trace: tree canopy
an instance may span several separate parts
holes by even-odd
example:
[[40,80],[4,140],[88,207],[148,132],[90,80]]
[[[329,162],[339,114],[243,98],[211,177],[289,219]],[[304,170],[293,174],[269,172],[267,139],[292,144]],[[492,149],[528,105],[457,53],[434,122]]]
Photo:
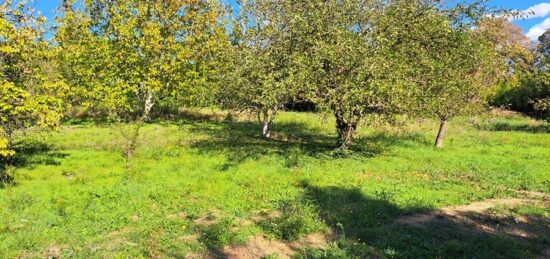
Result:
[[221,5],[211,1],[194,0],[190,1],[177,0],[163,1],[108,1],[104,0],[84,1],[67,1],[63,4],[63,15],[58,18],[60,25],[57,31],[56,40],[64,50],[62,54],[65,74],[75,88],[77,99],[82,98],[90,105],[118,115],[131,115],[148,118],[152,109],[158,102],[171,100],[176,106],[186,103],[204,103],[206,93],[221,67],[218,63],[222,56],[222,51],[229,43],[223,22],[220,19],[224,11]]
[[[461,5],[451,1],[423,0],[364,0],[318,1],[295,0],[267,1],[239,1],[239,8],[234,12],[220,2],[204,0],[127,0],[64,0],[52,29],[53,39],[44,40],[44,18],[31,16],[26,1],[14,6],[10,0],[2,5],[1,43],[2,63],[2,136],[10,136],[15,130],[32,126],[52,126],[61,118],[62,103],[86,109],[89,115],[106,115],[117,121],[148,121],[155,109],[166,108],[173,110],[188,106],[217,106],[234,110],[252,112],[258,119],[262,136],[269,137],[277,114],[290,102],[305,101],[315,104],[320,111],[334,115],[339,147],[346,149],[352,145],[356,130],[368,117],[391,118],[398,115],[436,118],[445,124],[454,117],[480,112],[498,79],[519,73],[536,63],[527,38],[505,19],[493,16],[483,0]],[[0,147],[11,145],[8,137],[0,142]]]
[[10,156],[14,154],[13,145],[13,138],[16,131],[34,126],[41,127],[55,127],[62,116],[63,105],[60,98],[65,90],[65,85],[56,70],[49,44],[44,38],[44,18],[36,15],[26,1],[15,3],[6,1],[0,5],[0,156]]

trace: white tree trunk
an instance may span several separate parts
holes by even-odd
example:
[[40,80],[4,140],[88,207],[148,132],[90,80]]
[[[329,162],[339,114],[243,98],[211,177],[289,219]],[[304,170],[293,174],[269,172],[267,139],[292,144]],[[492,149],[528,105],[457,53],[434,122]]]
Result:
[[151,92],[147,92],[145,98],[144,105],[143,118],[146,122],[147,121],[150,119],[150,114],[154,105],[154,97],[152,93]]
[[270,138],[271,136],[271,122],[262,122],[261,125],[261,131],[262,137],[266,138]]
[[265,138],[270,138],[271,136],[272,127],[274,119],[277,113],[276,109],[272,110],[267,110],[258,112],[258,119],[261,129],[261,136]]

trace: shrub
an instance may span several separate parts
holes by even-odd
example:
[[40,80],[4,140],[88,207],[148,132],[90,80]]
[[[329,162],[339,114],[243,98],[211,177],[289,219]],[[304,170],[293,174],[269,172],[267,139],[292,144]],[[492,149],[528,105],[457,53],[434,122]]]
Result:
[[550,97],[534,101],[534,109],[537,116],[545,119],[549,121],[550,121]]
[[544,115],[543,106],[544,100],[550,98],[550,75],[545,72],[536,72],[534,73],[519,75],[519,80],[516,82],[507,83],[500,86],[492,99],[492,105],[500,107],[505,107],[524,114],[539,118]]

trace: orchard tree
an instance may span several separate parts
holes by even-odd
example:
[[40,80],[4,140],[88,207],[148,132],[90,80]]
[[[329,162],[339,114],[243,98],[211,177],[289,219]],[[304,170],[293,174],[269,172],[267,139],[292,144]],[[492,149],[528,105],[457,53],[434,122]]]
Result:
[[34,14],[32,9],[33,3],[25,1],[14,2],[6,1],[0,4],[0,157],[9,157],[14,155],[13,144],[14,137],[17,132],[32,127],[55,127],[62,116],[62,103],[59,98],[65,90],[63,82],[55,72],[55,68],[52,61],[52,53],[50,43],[44,39],[45,32],[44,27],[45,19]]
[[213,89],[220,86],[217,80],[225,67],[223,61],[224,50],[230,44],[225,25],[221,19],[224,11],[220,3],[205,0],[63,0],[55,38],[59,46],[59,58],[61,62],[63,75],[72,87],[72,102],[105,114],[119,125],[120,132],[125,141],[123,153],[127,163],[127,169],[137,146],[137,141],[143,122],[149,120],[152,110],[161,101],[177,107],[187,104],[202,104],[215,93]]
[[534,47],[534,43],[523,33],[522,29],[512,23],[505,17],[500,16],[496,17],[489,16],[482,19],[476,27],[476,31],[478,31],[479,35],[494,45],[501,61],[508,68],[503,76],[501,81],[499,82],[491,99],[491,104],[497,106],[509,106],[517,96],[509,93],[517,90],[521,83],[524,77],[529,75],[532,71],[542,64],[542,56],[537,55]]
[[404,86],[404,82],[397,77],[400,68],[392,64],[400,64],[384,40],[386,36],[382,34],[379,28],[394,20],[382,20],[386,7],[394,4],[386,1],[368,0],[357,1],[351,0],[342,1],[294,1],[293,12],[300,50],[297,61],[303,69],[307,71],[303,85],[307,88],[305,92],[308,99],[314,102],[322,109],[333,114],[336,120],[336,129],[338,136],[338,146],[343,149],[349,148],[352,143],[357,129],[361,122],[370,114],[393,114],[407,90]]
[[394,34],[388,34],[390,39],[395,42],[396,51],[403,57],[405,66],[403,75],[406,80],[413,83],[414,95],[410,111],[424,116],[439,119],[440,125],[435,143],[435,147],[442,147],[449,121],[458,116],[480,113],[486,103],[486,98],[505,71],[503,62],[496,50],[495,45],[488,41],[484,31],[472,31],[472,23],[476,21],[476,17],[484,17],[483,9],[476,9],[477,6],[457,7],[446,9],[435,1],[427,6],[426,2],[414,1],[405,1],[388,12],[388,16],[398,16],[403,18],[403,22],[392,24],[389,31],[398,31]]
[[256,115],[261,129],[261,137],[270,138],[274,120],[277,114],[296,94],[299,71],[295,61],[296,49],[294,45],[291,9],[292,1],[247,1],[241,3],[238,21],[233,27],[234,41],[234,46],[232,50],[233,62],[232,71],[227,79],[228,86],[220,91],[221,103],[227,108],[250,112]]
[[55,38],[63,50],[61,57],[65,66],[63,70],[66,77],[76,89],[77,99],[83,97],[88,105],[98,107],[117,117],[128,117],[148,120],[153,107],[160,101],[170,99],[182,102],[206,97],[216,73],[220,73],[218,62],[224,48],[229,44],[224,25],[220,19],[223,9],[217,2],[202,0],[170,0],[166,1],[148,0],[100,0],[86,1],[64,0],[62,16],[58,17],[59,26]]

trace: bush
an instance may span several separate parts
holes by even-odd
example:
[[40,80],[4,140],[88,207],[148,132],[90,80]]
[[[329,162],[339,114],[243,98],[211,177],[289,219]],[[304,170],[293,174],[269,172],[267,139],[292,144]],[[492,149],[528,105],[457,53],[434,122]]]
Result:
[[545,99],[541,99],[534,102],[534,107],[535,113],[539,116],[537,117],[543,118],[549,121],[550,121],[550,98],[543,98]]
[[527,115],[539,118],[544,117],[544,111],[540,110],[542,107],[540,101],[550,98],[550,73],[542,72],[536,72],[527,74],[519,75],[519,80],[516,82],[510,82],[499,86],[492,100],[492,105],[499,107],[505,107],[515,111],[523,113]]

